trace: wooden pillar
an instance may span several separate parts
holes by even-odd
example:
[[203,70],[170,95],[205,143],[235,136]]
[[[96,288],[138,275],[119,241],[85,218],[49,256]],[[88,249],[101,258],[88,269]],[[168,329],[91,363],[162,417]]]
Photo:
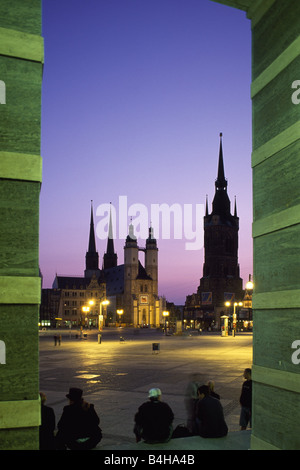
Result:
[[0,79],[5,85],[0,98],[0,126],[1,130],[0,149],[0,323],[0,340],[5,353],[5,360],[0,362],[0,449],[10,450],[27,449],[39,449],[38,430],[40,419],[38,347],[38,317],[41,289],[38,255],[39,247],[38,233],[39,227],[39,198],[42,172],[40,150],[41,90],[43,54],[43,41],[41,37],[41,0],[32,0],[28,3],[21,0],[0,0]]
[[253,224],[254,270],[253,316],[254,324],[253,349],[253,425],[251,441],[251,449],[300,449],[300,415],[299,411],[300,373],[300,268],[299,264],[300,238],[300,193],[299,189],[300,173],[300,36],[300,4],[298,0],[214,0],[246,11],[252,27],[252,81],[251,92],[253,115],[253,142],[252,157],[253,179]]

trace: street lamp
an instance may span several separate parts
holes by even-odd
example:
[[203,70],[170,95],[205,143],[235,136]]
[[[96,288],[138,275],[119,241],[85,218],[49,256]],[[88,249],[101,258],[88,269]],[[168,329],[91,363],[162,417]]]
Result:
[[166,326],[166,322],[168,315],[169,317],[169,312],[167,311],[163,311],[163,315],[165,320],[165,336],[167,333]]
[[[90,307],[88,306],[83,306],[82,308],[82,312],[86,315],[85,318],[85,323],[87,320],[87,316],[90,310]],[[83,325],[82,316],[81,319],[81,328]]]
[[117,313],[119,316],[119,323],[121,327],[121,316],[123,315],[124,311],[123,309],[119,309],[118,308]]
[[103,300],[105,301],[100,302],[100,312],[98,322],[98,326],[100,332],[102,329],[103,322],[102,305],[107,306],[110,302],[107,300]]
[[238,306],[243,306],[243,303],[241,302],[234,302],[233,320],[233,328],[235,332],[236,330],[236,323],[237,319],[236,308]]

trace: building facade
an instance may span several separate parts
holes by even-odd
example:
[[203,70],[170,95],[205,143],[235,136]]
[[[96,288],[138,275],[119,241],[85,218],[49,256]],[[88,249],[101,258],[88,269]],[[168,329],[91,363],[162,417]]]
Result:
[[[157,243],[151,227],[149,233],[145,248],[138,247],[133,225],[129,225],[129,233],[124,244],[124,264],[118,265],[118,257],[114,249],[114,244],[111,217],[110,218],[107,248],[103,256],[103,262],[102,269],[99,268],[99,255],[96,248],[93,212],[91,207],[91,216],[88,251],[86,252],[84,277],[55,275],[51,293],[48,289],[43,289],[41,311],[44,317],[52,317],[52,326],[83,327],[98,327],[100,320],[107,326],[121,323],[132,326],[159,326],[162,322],[163,299],[158,297],[158,252]],[[52,304],[49,299],[53,297],[55,293],[56,307],[55,316],[46,309]],[[144,266],[139,259],[140,253],[144,253],[145,261]],[[43,304],[43,299],[47,300],[47,305]]]

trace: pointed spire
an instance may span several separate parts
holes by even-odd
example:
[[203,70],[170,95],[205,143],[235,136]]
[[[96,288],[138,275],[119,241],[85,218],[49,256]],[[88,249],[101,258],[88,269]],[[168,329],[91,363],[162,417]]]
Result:
[[90,277],[93,273],[97,272],[98,274],[99,270],[99,256],[97,250],[96,252],[95,234],[94,230],[93,209],[93,201],[91,201],[91,217],[90,224],[89,243],[88,250],[86,253],[86,262],[85,277]]
[[89,244],[88,251],[91,253],[95,253],[96,251],[95,236],[94,229],[93,210],[93,202],[91,199],[91,216],[90,225]]
[[103,263],[103,269],[105,269],[118,266],[117,265],[117,255],[114,250],[114,239],[113,234],[112,217],[111,202],[110,205],[110,212],[109,227],[107,245],[107,249],[105,254],[104,252]]
[[220,133],[220,140],[219,155],[218,168],[218,172],[217,179],[215,183],[216,189],[226,189],[227,187],[227,181],[225,178],[224,165],[223,158],[222,139],[222,133]]
[[110,254],[114,253],[113,231],[112,224],[112,219],[111,206],[111,202],[110,204],[110,211],[109,228],[108,234],[107,249],[107,253],[111,253]]
[[205,216],[208,216],[208,195],[206,195],[206,205]]
[[235,195],[235,200],[234,213],[234,217],[237,217],[237,208],[236,197]]

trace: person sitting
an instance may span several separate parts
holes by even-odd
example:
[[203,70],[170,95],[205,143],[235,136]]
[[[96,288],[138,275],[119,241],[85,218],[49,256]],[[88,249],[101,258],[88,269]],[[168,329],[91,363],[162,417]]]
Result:
[[55,414],[53,408],[46,406],[46,395],[42,392],[40,392],[41,406],[41,424],[39,428],[39,450],[55,450],[55,438],[54,434],[55,428]]
[[58,449],[65,449],[66,447],[72,450],[86,450],[94,448],[102,440],[102,432],[99,426],[100,420],[94,408],[94,404],[90,404],[83,400],[82,395],[83,391],[78,388],[70,388],[69,393],[65,396],[69,399],[70,404],[64,407],[62,415],[57,425],[58,431],[56,438],[57,439]]
[[210,380],[211,381],[208,381],[207,385],[209,388],[209,392],[210,396],[211,396],[220,400],[220,395],[215,392],[214,387],[214,381]]
[[228,428],[224,418],[223,408],[220,401],[216,398],[210,396],[209,389],[208,385],[201,385],[198,390],[198,394],[199,398],[196,409],[196,415],[198,427],[198,433],[201,437],[208,438],[217,438],[226,436],[228,432]]
[[169,441],[172,435],[173,429],[172,425],[174,417],[173,411],[167,403],[161,401],[161,390],[158,388],[151,388],[148,395],[149,400],[140,406],[135,416],[135,421],[134,432],[136,436],[136,441],[138,442],[143,439],[146,443],[160,443]]

